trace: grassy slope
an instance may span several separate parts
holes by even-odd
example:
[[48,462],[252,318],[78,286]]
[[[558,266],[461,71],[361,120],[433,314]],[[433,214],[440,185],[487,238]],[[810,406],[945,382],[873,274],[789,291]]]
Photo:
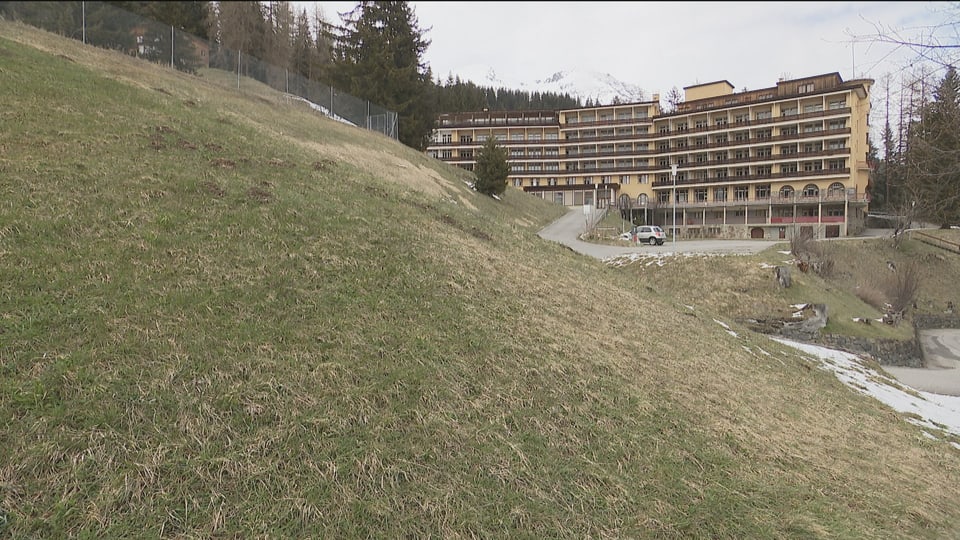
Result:
[[511,191],[502,204],[470,192],[458,172],[379,136],[341,126],[254,84],[238,95],[211,73],[199,80],[0,21],[0,390],[0,529],[15,537],[82,535],[158,537],[563,536],[940,538],[960,533],[960,458],[948,444],[928,440],[887,408],[854,393],[795,353],[745,331],[731,337],[707,311],[689,311],[676,300],[638,285],[636,277],[539,240],[534,231],[557,215],[557,208]]

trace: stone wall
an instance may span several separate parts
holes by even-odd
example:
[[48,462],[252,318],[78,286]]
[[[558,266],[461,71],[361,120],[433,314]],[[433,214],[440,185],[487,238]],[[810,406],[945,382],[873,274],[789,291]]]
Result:
[[951,314],[919,314],[913,316],[913,325],[917,330],[932,329],[960,329],[960,316]]
[[923,357],[919,342],[916,338],[909,340],[901,340],[866,338],[855,337],[830,334],[822,334],[813,339],[814,343],[828,348],[840,350],[856,354],[863,354],[868,355],[882,365],[901,367],[912,367],[916,368],[923,367]]

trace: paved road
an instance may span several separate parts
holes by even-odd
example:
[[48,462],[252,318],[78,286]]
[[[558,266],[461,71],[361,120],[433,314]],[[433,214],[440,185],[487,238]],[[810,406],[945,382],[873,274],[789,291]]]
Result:
[[678,253],[729,254],[750,254],[759,252],[771,246],[785,241],[751,240],[679,240],[674,243],[669,240],[662,246],[639,245],[635,247],[604,245],[581,241],[579,237],[586,229],[586,219],[581,209],[578,208],[570,211],[564,216],[542,229],[539,234],[542,238],[563,244],[577,252],[603,260],[619,256],[638,253],[670,255]]
[[915,389],[933,393],[955,396],[960,396],[960,329],[931,329],[918,331],[922,351],[926,368],[911,368],[883,366],[884,370],[895,377],[902,383]]
[[[630,247],[595,244],[578,240],[586,227],[586,219],[581,209],[576,208],[538,232],[542,238],[563,244],[577,252],[602,260],[635,253],[667,255],[689,253],[718,254],[750,254],[759,252],[782,241],[752,240],[678,240],[675,244],[669,240],[662,246],[641,245]],[[904,368],[884,366],[884,370],[906,385],[921,391],[945,395],[960,396],[960,330],[926,330],[921,332],[919,337],[926,368]],[[890,231],[886,229],[871,229],[863,232],[862,237],[888,236]]]

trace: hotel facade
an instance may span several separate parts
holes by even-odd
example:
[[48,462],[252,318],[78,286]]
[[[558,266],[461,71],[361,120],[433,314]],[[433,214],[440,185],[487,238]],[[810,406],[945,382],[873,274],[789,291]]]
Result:
[[854,235],[863,229],[869,201],[867,191],[870,169],[867,161],[871,79],[843,81],[838,73],[780,81],[774,87],[737,93],[727,80],[684,87],[684,100],[670,113],[662,112],[657,94],[651,101],[553,111],[479,112],[442,114],[426,152],[430,156],[472,171],[479,151],[489,137],[495,137],[507,154],[510,168],[509,185],[558,204],[570,206],[593,205],[624,211],[637,223],[655,224],[684,238],[747,238],[788,239],[803,233],[818,238]]

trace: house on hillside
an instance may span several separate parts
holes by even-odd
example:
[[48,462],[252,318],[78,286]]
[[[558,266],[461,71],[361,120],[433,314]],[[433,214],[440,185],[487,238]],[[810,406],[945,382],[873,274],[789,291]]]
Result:
[[867,190],[870,170],[867,160],[871,78],[843,81],[838,72],[777,82],[773,87],[737,93],[727,80],[684,87],[685,98],[672,113],[662,112],[658,94],[651,101],[552,111],[487,111],[441,115],[426,152],[433,157],[472,171],[478,151],[489,137],[495,137],[507,151],[510,170],[509,183],[515,188],[566,206],[592,205],[619,209],[638,223],[655,224],[684,237],[788,239],[800,233],[822,238],[853,235],[864,228],[869,201]]

